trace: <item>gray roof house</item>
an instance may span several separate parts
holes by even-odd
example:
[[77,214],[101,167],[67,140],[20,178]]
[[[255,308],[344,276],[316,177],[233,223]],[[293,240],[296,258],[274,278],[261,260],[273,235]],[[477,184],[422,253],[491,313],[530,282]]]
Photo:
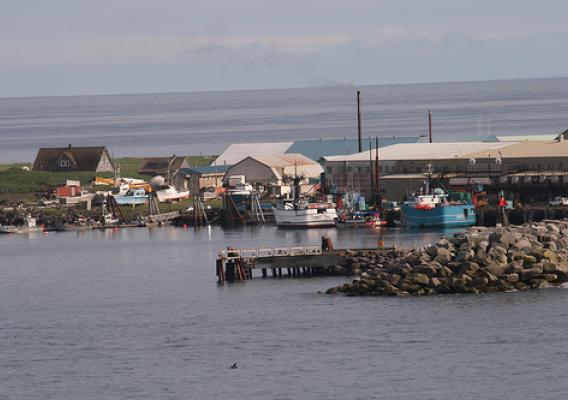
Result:
[[38,171],[50,171],[54,172],[77,171],[110,172],[114,172],[113,162],[108,151],[105,146],[89,147],[73,147],[71,144],[67,147],[59,148],[40,148],[33,165],[32,169]]

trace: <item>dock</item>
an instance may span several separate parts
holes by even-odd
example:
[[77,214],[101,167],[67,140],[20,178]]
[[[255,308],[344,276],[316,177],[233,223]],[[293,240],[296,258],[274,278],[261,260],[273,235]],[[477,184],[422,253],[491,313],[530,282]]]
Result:
[[380,248],[366,249],[334,249],[330,246],[326,248],[318,245],[309,245],[305,246],[283,247],[248,248],[242,249],[229,248],[220,252],[216,261],[216,272],[218,283],[252,280],[255,271],[260,271],[262,278],[267,278],[270,274],[272,278],[325,276],[334,275],[345,275],[347,258],[359,250],[369,253],[387,253],[389,249]]

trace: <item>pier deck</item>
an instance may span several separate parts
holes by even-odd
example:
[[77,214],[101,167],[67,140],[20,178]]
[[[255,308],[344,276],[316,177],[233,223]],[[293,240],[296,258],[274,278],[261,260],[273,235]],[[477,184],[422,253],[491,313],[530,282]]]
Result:
[[[221,251],[216,261],[216,272],[219,283],[241,281],[252,279],[254,270],[260,270],[263,278],[267,278],[269,269],[274,278],[286,276],[291,277],[333,275],[337,274],[337,266],[344,266],[348,257],[352,252],[360,250],[371,252],[385,252],[389,249],[340,249],[322,250],[321,246],[313,245],[306,246],[253,248],[237,249],[231,248]],[[287,273],[283,274],[284,268]]]

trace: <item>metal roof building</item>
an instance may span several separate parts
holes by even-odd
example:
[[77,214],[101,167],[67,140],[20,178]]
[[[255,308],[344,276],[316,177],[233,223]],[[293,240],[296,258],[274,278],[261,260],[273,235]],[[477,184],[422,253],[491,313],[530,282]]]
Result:
[[[286,151],[286,153],[298,153],[316,161],[326,156],[345,155],[353,154],[358,152],[358,139],[344,137],[343,139],[333,139],[299,140],[294,142]],[[417,143],[422,139],[419,137],[379,137],[379,148],[402,143]],[[373,149],[376,148],[376,143],[375,138],[363,138],[362,143],[363,149],[368,150],[370,144]]]
[[519,135],[497,136],[498,140],[502,142],[509,142],[542,141],[552,141],[558,137],[558,134],[539,134],[535,135]]
[[468,154],[470,157],[481,158],[485,158],[489,157],[493,158],[497,155],[504,159],[509,158],[527,159],[528,158],[568,158],[568,141],[559,141],[527,141],[515,143],[507,143],[507,146],[497,149],[498,153],[494,152],[489,155],[487,152],[480,151]]
[[278,143],[242,143],[232,144],[210,165],[233,165],[249,156],[259,156],[265,154],[282,154],[286,152],[289,147],[294,143],[290,142],[280,142]]
[[[514,143],[488,142],[453,142],[451,143],[425,143],[397,144],[383,148],[379,148],[379,160],[384,161],[428,160],[453,159],[467,157],[469,153],[484,152],[500,149],[511,145]],[[344,156],[333,156],[323,157],[326,162],[364,161],[368,162],[370,158],[369,150],[360,153]],[[374,161],[375,155],[373,151],[371,157]]]
[[318,179],[323,170],[320,164],[300,154],[263,154],[265,155],[250,156],[230,167],[228,169],[223,179],[226,183],[230,176],[244,175],[247,183],[254,183],[266,185],[271,184],[279,185],[291,179],[297,175],[307,180],[312,179]]

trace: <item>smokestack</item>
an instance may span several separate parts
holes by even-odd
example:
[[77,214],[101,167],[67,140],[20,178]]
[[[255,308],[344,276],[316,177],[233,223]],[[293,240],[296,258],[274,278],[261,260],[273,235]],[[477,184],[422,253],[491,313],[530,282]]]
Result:
[[429,133],[429,143],[432,143],[432,113],[429,109],[428,115]]
[[358,89],[357,94],[357,108],[358,128],[358,148],[359,152],[362,152],[362,141],[361,122],[360,103],[360,92]]

